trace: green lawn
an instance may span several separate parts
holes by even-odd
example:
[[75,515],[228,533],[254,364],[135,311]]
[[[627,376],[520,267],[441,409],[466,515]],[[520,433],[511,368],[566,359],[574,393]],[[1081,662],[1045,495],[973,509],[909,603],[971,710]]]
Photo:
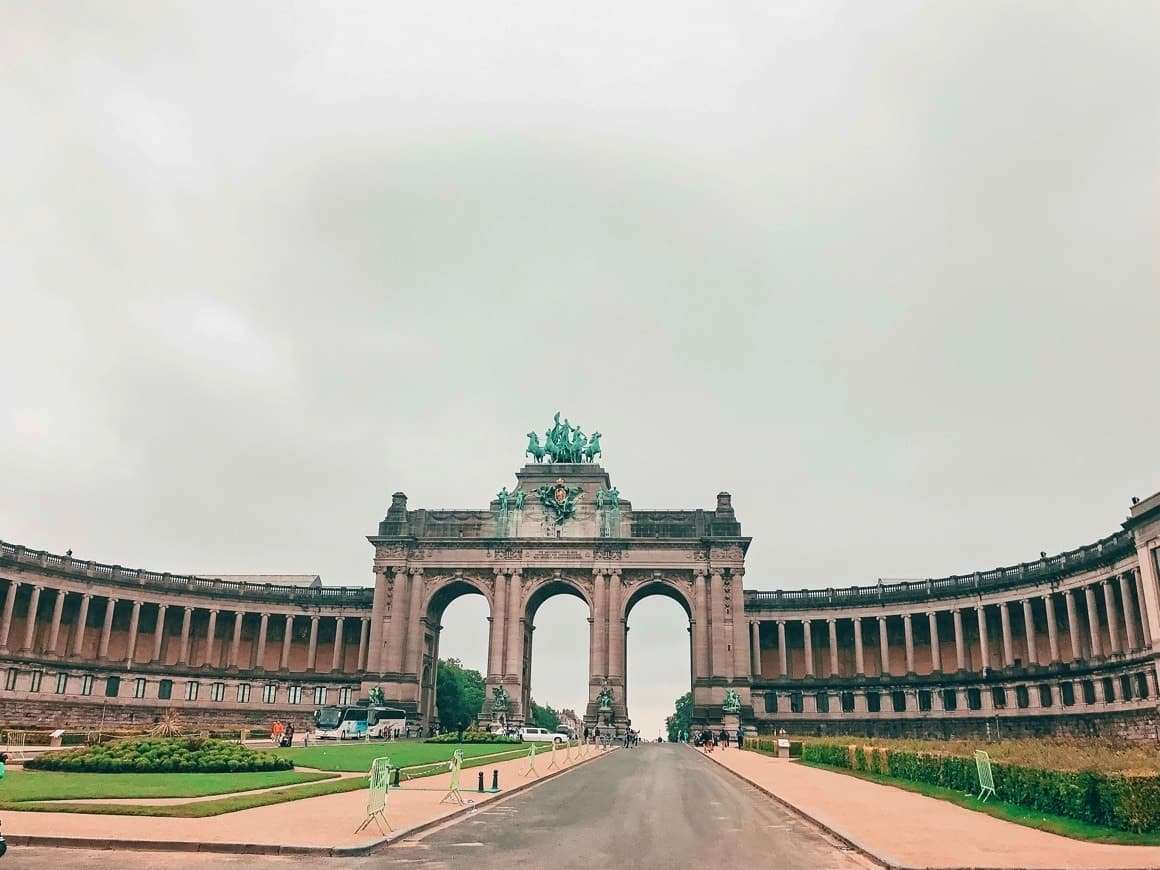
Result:
[[[289,757],[296,765],[331,771],[369,771],[372,759],[383,756],[389,757],[393,766],[402,768],[449,760],[456,748],[462,749],[465,759],[522,749],[526,752],[529,744],[468,744],[460,746],[453,744],[431,744],[419,742],[357,742],[345,743],[338,741],[306,748],[278,749],[271,750],[276,754]],[[546,743],[541,749],[550,753],[550,748]]]
[[877,774],[844,769],[808,762],[799,762],[811,767],[847,775],[945,800],[965,808],[987,814],[1000,819],[1079,840],[1128,845],[1160,845],[1160,833],[1146,833],[1138,834],[1049,814],[1004,802],[994,797],[982,803],[973,795],[966,795],[956,790],[938,786],[901,780]]
[[9,770],[0,782],[0,802],[7,804],[24,801],[113,798],[166,798],[197,797],[289,785],[331,778],[328,774],[315,772],[281,771],[242,773],[82,773]]

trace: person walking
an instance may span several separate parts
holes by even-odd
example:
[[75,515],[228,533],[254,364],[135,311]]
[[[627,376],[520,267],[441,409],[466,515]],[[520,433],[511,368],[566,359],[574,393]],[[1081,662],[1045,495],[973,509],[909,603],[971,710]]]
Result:
[[743,747],[744,735],[744,729],[740,726],[739,726],[736,733],[736,745],[738,750],[741,750]]
[[728,730],[722,729],[719,736],[720,737],[720,741],[724,748],[728,750],[730,743],[730,736]]

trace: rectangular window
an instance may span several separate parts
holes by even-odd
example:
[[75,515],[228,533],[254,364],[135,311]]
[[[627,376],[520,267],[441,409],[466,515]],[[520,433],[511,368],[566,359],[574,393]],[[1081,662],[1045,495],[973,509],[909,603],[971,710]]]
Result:
[[981,690],[977,687],[969,687],[967,690],[968,709],[973,710],[981,710]]
[[301,703],[301,686],[290,686],[288,689],[288,694],[287,703],[295,705]]
[[799,692],[794,692],[790,694],[790,703],[791,713],[799,714],[803,712],[803,695]]
[[1085,704],[1094,704],[1096,700],[1094,683],[1090,680],[1083,680],[1081,683],[1083,698]]
[[64,673],[57,674],[56,683],[56,694],[64,694],[67,692],[69,676]]
[[116,676],[111,676],[106,679],[105,694],[106,697],[117,697],[120,689],[120,677]]
[[992,701],[995,709],[1004,709],[1007,704],[1006,688],[1002,686],[997,686],[992,688]]
[[1060,684],[1061,703],[1065,706],[1073,706],[1075,702],[1074,684],[1069,681]]
[[198,699],[199,689],[199,681],[188,681],[186,687],[185,699],[188,701],[195,701]]
[[1133,694],[1133,689],[1130,675],[1123,675],[1120,677],[1121,691],[1121,699],[1125,701],[1132,700]]
[[326,687],[319,686],[314,688],[313,703],[318,706],[322,706],[326,704],[326,699],[327,691]]
[[869,713],[881,713],[881,696],[879,692],[875,691],[868,691],[866,696],[867,704],[867,709]]
[[225,684],[221,682],[215,682],[211,684],[211,701],[220,702],[224,700],[225,688]]
[[94,678],[90,675],[83,675],[82,677],[81,696],[91,696],[93,692],[93,688]]
[[954,688],[942,690],[942,698],[944,711],[953,711],[957,709],[957,692]]
[[1136,674],[1137,686],[1137,693],[1138,697],[1145,699],[1149,697],[1149,691],[1147,677],[1144,673]]
[[251,685],[247,683],[238,684],[237,691],[237,701],[241,703],[247,703],[250,701]]
[[1053,706],[1053,696],[1051,684],[1040,684],[1038,688],[1040,706],[1046,708]]
[[828,693],[823,691],[815,694],[817,712],[822,713],[830,713],[829,695]]
[[11,691],[15,690],[20,671],[15,668],[9,668],[6,675],[5,689]]
[[1021,709],[1027,708],[1029,705],[1029,692],[1027,686],[1023,685],[1017,685],[1015,689],[1017,707]]
[[134,686],[133,697],[137,699],[145,698],[147,681],[146,678],[136,678],[134,681]]
[[351,701],[352,690],[351,687],[343,687],[339,689],[338,702],[339,706],[346,706],[350,705]]
[[172,692],[173,684],[172,680],[166,679],[161,679],[158,684],[158,689],[157,698],[160,700],[168,700],[172,698]]
[[41,686],[44,672],[39,670],[31,672],[30,692],[37,693],[41,692]]
[[918,691],[918,707],[920,712],[929,712],[932,708],[932,696],[930,691],[924,689]]
[[276,703],[278,684],[270,683],[263,686],[263,703],[270,704]]
[[893,710],[895,712],[905,712],[907,707],[906,704],[906,696],[904,690],[896,690],[891,693]]
[[1110,678],[1103,678],[1102,681],[1103,698],[1106,703],[1111,703],[1116,700],[1115,696],[1114,681]]
[[767,713],[778,713],[778,695],[774,692],[765,693],[765,708]]
[[841,705],[843,713],[850,713],[854,712],[855,704],[854,694],[851,692],[841,692]]

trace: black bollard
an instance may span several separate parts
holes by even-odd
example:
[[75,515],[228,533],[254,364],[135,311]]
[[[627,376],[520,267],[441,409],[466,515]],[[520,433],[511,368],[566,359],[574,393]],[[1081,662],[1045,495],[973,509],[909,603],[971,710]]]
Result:
[[392,783],[393,787],[399,787],[400,781],[400,768],[394,768],[393,773],[393,779]]
[[498,792],[499,788],[498,781],[498,769],[493,769],[492,787],[492,791]]
[[478,773],[478,792],[482,793],[485,791],[484,782],[484,773],[481,769]]

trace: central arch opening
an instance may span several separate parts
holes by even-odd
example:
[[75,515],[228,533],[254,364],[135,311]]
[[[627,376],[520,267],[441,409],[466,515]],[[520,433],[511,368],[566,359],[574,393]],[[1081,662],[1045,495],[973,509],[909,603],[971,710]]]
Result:
[[[636,591],[626,606],[626,703],[633,729],[639,733],[642,740],[654,740],[661,736],[667,737],[666,718],[675,714],[679,698],[692,691],[692,662],[691,613],[687,602],[679,592],[667,584],[657,582]],[[691,698],[687,708],[691,711]]]
[[527,622],[532,628],[528,650],[529,666],[525,681],[525,721],[553,730],[560,725],[567,725],[578,732],[581,728],[589,693],[589,604],[579,590],[566,581],[557,580],[540,587],[529,598],[527,609]]

